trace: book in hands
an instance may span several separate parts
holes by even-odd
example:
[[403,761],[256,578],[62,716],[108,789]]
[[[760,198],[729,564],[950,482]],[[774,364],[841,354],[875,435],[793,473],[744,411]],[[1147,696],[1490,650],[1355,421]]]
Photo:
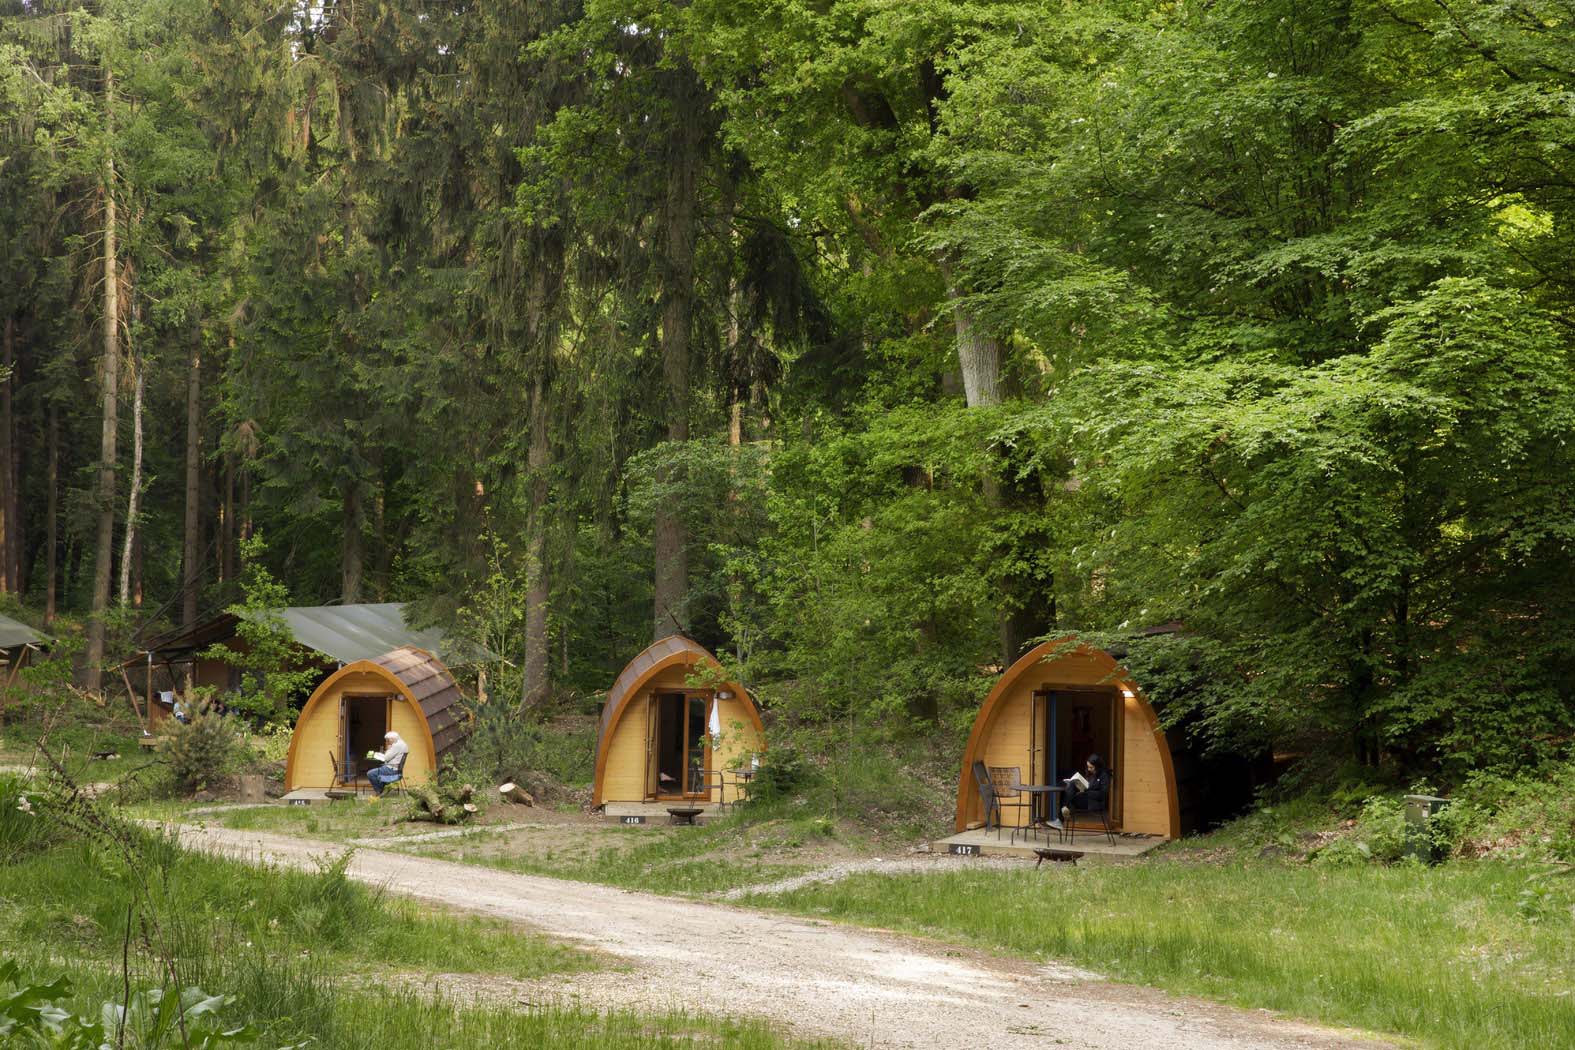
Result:
[[1089,783],[1085,777],[1080,773],[1074,773],[1072,777],[1066,779],[1066,784],[1070,787],[1075,787],[1079,790],[1085,790],[1089,787]]

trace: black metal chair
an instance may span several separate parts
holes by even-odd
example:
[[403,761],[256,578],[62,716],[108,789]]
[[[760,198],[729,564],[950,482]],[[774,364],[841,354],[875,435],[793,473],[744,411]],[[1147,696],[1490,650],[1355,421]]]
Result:
[[357,795],[360,791],[360,780],[354,757],[346,753],[342,762],[337,754],[331,749],[330,754],[331,764],[334,770],[334,777],[333,788],[337,789],[348,785]]
[[1020,767],[987,767],[997,801],[998,822],[997,827],[998,835],[1002,822],[999,818],[1000,811],[1006,808],[1013,808],[1017,813],[1017,820],[1014,824],[1012,839],[1015,843],[1016,833],[1025,827],[1022,817],[1024,810],[1028,811],[1030,822],[1032,814],[1032,803],[1030,794],[1022,791],[1021,771]]
[[990,774],[984,762],[977,759],[973,764],[972,771],[980,797],[981,808],[984,820],[984,829],[987,833],[992,824],[999,829],[1000,823],[1000,809]]
[[1097,808],[1082,808],[1074,804],[1069,807],[1069,818],[1064,821],[1067,842],[1075,842],[1076,821],[1081,817],[1091,818],[1096,817],[1100,819],[1103,832],[1107,837],[1111,845],[1115,845],[1115,837],[1111,817],[1111,806],[1116,786],[1116,774],[1114,770],[1106,768],[1106,788],[1101,806]]

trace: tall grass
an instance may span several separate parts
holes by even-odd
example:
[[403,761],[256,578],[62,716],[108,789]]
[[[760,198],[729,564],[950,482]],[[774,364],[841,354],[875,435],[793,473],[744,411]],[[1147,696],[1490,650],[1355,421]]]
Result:
[[754,901],[819,916],[937,935],[1048,960],[1064,960],[1122,979],[1330,1022],[1416,1037],[1429,1047],[1474,1049],[1575,1046],[1575,886],[1535,879],[1529,895],[1526,869],[1494,864],[1348,869],[1257,863],[1210,865],[1156,861],[1139,865],[1011,871],[964,871],[912,876],[864,875]]
[[366,969],[440,969],[453,972],[501,972],[525,979],[592,966],[588,956],[505,924],[473,917],[432,914],[405,900],[386,899],[347,878],[342,862],[328,863],[317,873],[255,867],[186,851],[161,836],[148,834],[132,861],[81,838],[0,865],[0,943],[68,944],[85,957],[113,958],[120,952],[133,879],[145,885],[167,948],[176,958],[183,982],[204,983],[208,960],[254,949],[267,954],[341,961]]
[[35,982],[68,975],[75,986],[70,1008],[96,1016],[100,1002],[121,1002],[126,988],[202,987],[207,993],[234,996],[224,1018],[254,1024],[265,1033],[264,1046],[307,1044],[345,1050],[581,1050],[668,1050],[700,1043],[761,1050],[815,1045],[787,1041],[766,1024],[681,1014],[613,1013],[605,1016],[566,1005],[519,1009],[459,1005],[417,987],[426,972],[485,973],[523,980],[551,977],[593,965],[593,958],[498,922],[428,913],[413,904],[385,898],[347,879],[343,857],[308,873],[252,866],[186,851],[169,838],[126,828],[98,809],[75,817],[61,801],[42,799],[36,816],[15,811],[19,817],[47,821],[56,833],[0,856],[0,945]]
[[[227,1022],[249,1021],[265,1033],[259,1047],[309,1045],[345,1050],[599,1050],[677,1050],[699,1044],[751,1050],[834,1050],[839,1045],[831,1041],[803,1042],[786,1039],[766,1023],[676,1012],[646,1015],[627,1010],[601,1014],[570,1005],[550,1004],[521,1009],[457,1004],[451,999],[406,988],[363,986],[323,965],[258,952],[211,960],[202,988],[234,997],[222,1013]],[[68,975],[75,987],[71,1009],[95,1016],[97,1003],[121,999],[123,975],[111,968],[44,958],[37,950],[22,953],[23,970],[35,978]],[[132,988],[156,987],[158,979],[141,969],[133,975]]]

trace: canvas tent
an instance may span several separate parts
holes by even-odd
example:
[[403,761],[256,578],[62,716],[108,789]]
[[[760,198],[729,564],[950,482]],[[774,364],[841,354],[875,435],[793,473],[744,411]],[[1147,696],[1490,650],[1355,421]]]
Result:
[[435,655],[414,646],[405,646],[369,659],[359,659],[345,664],[318,685],[303,708],[292,735],[286,770],[286,791],[334,788],[342,772],[349,771],[352,781],[364,781],[365,771],[378,763],[363,756],[369,751],[382,751],[384,732],[397,731],[411,749],[403,771],[406,784],[424,784],[435,772],[443,757],[463,739],[468,730],[460,689],[448,669]]
[[725,677],[715,657],[698,643],[680,634],[659,640],[636,656],[622,671],[609,690],[599,727],[592,806],[614,803],[715,803],[736,800],[748,790],[737,773],[750,769],[765,747],[764,732],[758,709],[746,689]]

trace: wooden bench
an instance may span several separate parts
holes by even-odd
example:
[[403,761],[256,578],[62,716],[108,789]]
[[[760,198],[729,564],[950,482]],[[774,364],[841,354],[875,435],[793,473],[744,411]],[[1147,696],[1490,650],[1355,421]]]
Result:
[[671,807],[666,810],[670,816],[670,823],[676,825],[685,825],[694,826],[698,824],[698,818],[703,811],[701,807]]

